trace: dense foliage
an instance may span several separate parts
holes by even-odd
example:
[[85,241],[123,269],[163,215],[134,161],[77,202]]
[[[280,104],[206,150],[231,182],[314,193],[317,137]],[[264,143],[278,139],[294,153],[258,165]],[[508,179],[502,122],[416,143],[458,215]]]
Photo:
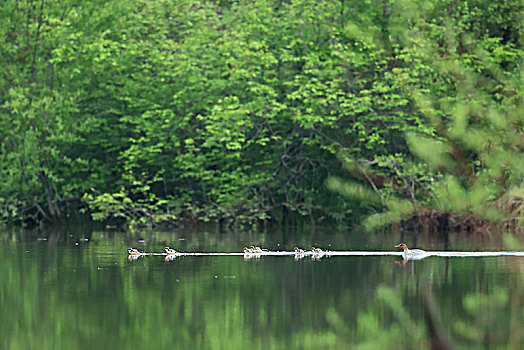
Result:
[[[522,145],[522,2],[510,0],[503,3],[484,1],[317,1],[307,0],[213,1],[125,0],[83,1],[5,0],[0,10],[0,59],[3,64],[0,82],[0,211],[3,221],[53,222],[87,208],[95,219],[115,219],[135,224],[153,224],[183,220],[218,220],[230,223],[250,223],[266,220],[287,223],[297,220],[347,219],[359,214],[388,210],[384,221],[394,221],[428,205],[446,211],[464,210],[480,216],[494,212],[474,205],[518,193],[524,165],[520,152]],[[353,195],[345,199],[325,186],[327,180],[345,176],[371,185],[372,193],[331,180],[331,187]],[[482,186],[485,191],[460,208],[455,197]]]

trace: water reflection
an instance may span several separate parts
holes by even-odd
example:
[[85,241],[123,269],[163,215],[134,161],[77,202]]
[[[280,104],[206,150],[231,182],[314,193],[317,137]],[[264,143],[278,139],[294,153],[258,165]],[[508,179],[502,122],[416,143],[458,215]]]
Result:
[[[106,232],[90,234],[88,243],[77,237],[49,235],[47,242],[7,235],[0,236],[0,306],[8,320],[0,325],[0,348],[10,349],[103,348],[303,348],[428,348],[435,339],[448,340],[457,347],[477,347],[521,348],[523,316],[523,258],[514,256],[463,258],[433,257],[417,261],[406,260],[404,269],[394,263],[399,256],[320,256],[293,253],[287,256],[247,256],[243,254],[229,256],[127,255],[126,247],[138,245],[137,236],[121,236]],[[331,246],[332,250],[355,247],[386,251],[391,243],[373,246],[369,243],[341,239],[327,234],[321,238],[317,231],[313,242],[291,241],[288,246],[272,246],[262,240],[277,242],[279,237],[252,236],[241,239],[222,234],[219,241],[214,235],[206,245],[203,238],[185,236],[185,241],[178,241],[179,235],[155,232],[150,235],[140,234],[145,243],[137,249],[147,252],[161,251],[167,245],[178,242],[177,251],[240,251],[247,241],[277,249],[290,251],[295,244]]]
[[129,255],[128,257],[128,261],[133,261],[138,260],[138,259],[143,257],[143,255]]
[[253,253],[248,253],[243,255],[244,261],[246,261],[254,259],[260,259],[262,255]]
[[410,261],[417,261],[425,259],[430,255],[403,255],[403,259],[401,260],[395,261],[395,263],[399,264],[404,265]]
[[176,255],[166,255],[164,260],[167,262],[176,260],[181,257],[178,256]]

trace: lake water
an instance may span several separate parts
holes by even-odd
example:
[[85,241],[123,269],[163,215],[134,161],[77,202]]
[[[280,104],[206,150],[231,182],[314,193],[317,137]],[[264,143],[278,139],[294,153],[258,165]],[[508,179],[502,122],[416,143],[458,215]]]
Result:
[[[245,260],[243,256],[185,256],[166,261],[164,256],[147,256],[129,261],[126,249],[131,246],[147,252],[161,252],[166,245],[185,252],[241,252],[244,246],[257,245],[276,250],[290,250],[296,245],[307,248],[313,245],[332,250],[350,250],[393,251],[401,236],[391,233],[370,235],[362,232],[347,232],[321,228],[292,234],[280,232],[267,233],[195,231],[122,233],[105,231],[83,233],[73,230],[57,232],[0,232],[0,304],[2,315],[0,326],[0,349],[118,349],[122,348],[179,349],[352,349],[424,349],[441,338],[459,348],[523,348],[524,257],[447,258],[435,257],[403,263],[399,256],[336,256],[319,259],[308,257],[297,260],[292,256],[267,256]],[[448,248],[459,250],[502,250],[501,246],[490,238],[473,239],[465,236],[456,236],[449,241]],[[429,250],[444,250],[443,242],[419,235],[417,247]],[[408,245],[414,241],[414,237],[402,237]]]

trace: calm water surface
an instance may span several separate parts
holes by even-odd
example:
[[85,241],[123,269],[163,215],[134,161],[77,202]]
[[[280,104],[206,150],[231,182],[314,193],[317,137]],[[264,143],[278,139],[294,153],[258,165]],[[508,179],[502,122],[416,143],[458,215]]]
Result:
[[[400,238],[392,234],[370,235],[318,229],[312,232],[255,234],[251,233],[178,232],[120,233],[108,232],[0,233],[0,305],[3,317],[0,326],[0,348],[5,349],[96,349],[144,348],[216,349],[367,348],[371,349],[428,348],[434,335],[427,327],[432,324],[437,333],[458,348],[521,348],[523,341],[524,258],[513,257],[463,258],[429,258],[404,264],[395,256],[351,257],[340,256],[316,260],[306,257],[297,261],[292,257],[265,257],[245,261],[242,256],[188,256],[166,261],[163,256],[147,256],[129,262],[126,247],[132,246],[148,252],[161,252],[165,244],[183,251],[240,252],[243,246],[254,244],[278,250],[315,245],[332,250],[391,250]],[[467,243],[466,237],[450,241],[450,248],[464,250],[498,250],[503,249],[488,242]],[[429,250],[444,250],[443,243],[420,238],[417,246]]]

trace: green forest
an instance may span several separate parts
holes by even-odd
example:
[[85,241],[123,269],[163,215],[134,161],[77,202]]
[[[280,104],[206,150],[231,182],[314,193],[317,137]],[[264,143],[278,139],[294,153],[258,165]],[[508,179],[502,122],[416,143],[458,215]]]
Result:
[[369,228],[391,224],[413,227],[474,230],[495,226],[518,230],[524,213],[524,50],[524,5],[522,1],[454,0],[359,0],[255,0],[251,1],[135,0],[4,0],[0,9],[0,222],[25,225],[53,224],[82,214],[107,223],[140,226],[194,222],[216,222],[227,225],[291,225],[327,222],[363,223]]

